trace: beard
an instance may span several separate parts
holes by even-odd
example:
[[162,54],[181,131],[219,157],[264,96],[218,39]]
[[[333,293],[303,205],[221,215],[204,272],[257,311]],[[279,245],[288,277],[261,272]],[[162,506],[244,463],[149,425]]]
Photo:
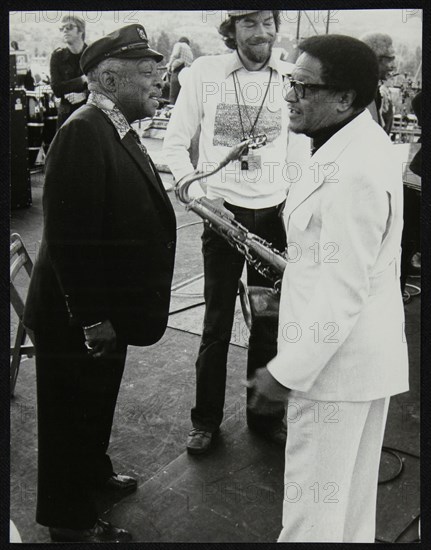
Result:
[[267,60],[270,56],[272,51],[273,42],[268,41],[255,45],[247,44],[243,44],[241,48],[239,48],[240,53],[246,57],[251,61],[258,63],[262,63]]

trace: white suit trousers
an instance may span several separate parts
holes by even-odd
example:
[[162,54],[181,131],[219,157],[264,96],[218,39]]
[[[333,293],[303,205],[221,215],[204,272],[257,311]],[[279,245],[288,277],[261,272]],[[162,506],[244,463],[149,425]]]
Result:
[[286,445],[283,510],[283,528],[277,542],[375,542],[376,504],[379,464],[390,397],[366,402],[333,402],[309,400],[293,396],[288,405],[288,436]]

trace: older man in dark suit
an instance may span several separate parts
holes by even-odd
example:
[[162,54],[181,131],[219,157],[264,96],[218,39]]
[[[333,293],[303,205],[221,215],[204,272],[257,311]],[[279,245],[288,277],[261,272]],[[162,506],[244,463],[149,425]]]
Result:
[[88,79],[90,94],[88,103],[73,114],[57,133],[47,159],[44,195],[44,232],[27,299],[25,324],[35,332],[38,406],[39,463],[37,521],[49,527],[52,541],[130,541],[131,534],[98,519],[93,493],[98,486],[125,493],[136,490],[136,479],[115,473],[107,453],[114,411],[125,362],[128,344],[146,346],[159,341],[166,328],[174,260],[176,227],[174,212],[154,165],[130,125],[135,120],[154,115],[163,86],[155,67],[163,56],[150,48],[142,25],[129,25],[96,41],[83,52],[81,66]]

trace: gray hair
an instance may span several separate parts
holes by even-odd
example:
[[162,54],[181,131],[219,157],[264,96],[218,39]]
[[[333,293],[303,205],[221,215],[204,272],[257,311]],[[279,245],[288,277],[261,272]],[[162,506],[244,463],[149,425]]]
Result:
[[107,71],[111,71],[119,75],[123,79],[127,80],[127,73],[126,69],[132,64],[136,65],[137,59],[123,59],[111,57],[103,60],[90,69],[87,75],[88,83],[88,89],[91,91],[96,91],[100,90],[100,77],[103,72]]
[[360,37],[360,40],[368,45],[378,57],[383,55],[387,55],[388,49],[392,48],[392,40],[391,36],[385,33],[377,32],[369,32]]

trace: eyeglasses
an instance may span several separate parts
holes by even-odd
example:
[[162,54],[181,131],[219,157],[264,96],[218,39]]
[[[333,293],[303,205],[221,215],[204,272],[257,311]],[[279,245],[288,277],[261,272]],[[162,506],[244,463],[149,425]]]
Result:
[[389,61],[393,61],[395,60],[395,56],[381,55],[380,54],[379,59],[385,59]]
[[69,31],[76,27],[77,27],[77,25],[71,24],[66,24],[62,26],[59,29],[60,32]]
[[305,83],[294,79],[290,77],[284,82],[284,99],[286,99],[287,95],[292,88],[294,89],[297,100],[305,98],[306,89],[334,89],[334,87],[330,85],[313,83]]

